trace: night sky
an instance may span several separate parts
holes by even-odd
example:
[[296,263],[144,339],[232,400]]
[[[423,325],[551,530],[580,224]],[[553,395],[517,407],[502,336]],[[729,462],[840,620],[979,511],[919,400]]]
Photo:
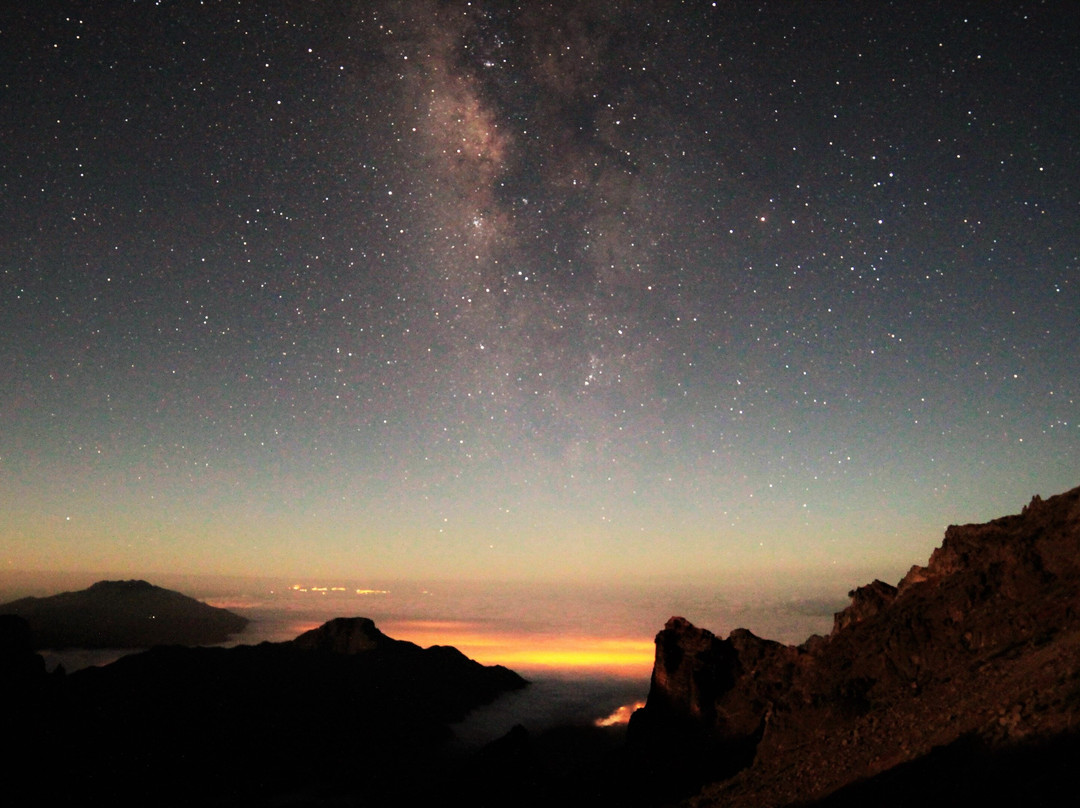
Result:
[[949,522],[985,521],[1080,484],[1080,21],[1072,3],[390,2],[177,2],[10,3],[0,27],[0,568],[389,577],[752,580],[858,568],[878,575],[923,562]]

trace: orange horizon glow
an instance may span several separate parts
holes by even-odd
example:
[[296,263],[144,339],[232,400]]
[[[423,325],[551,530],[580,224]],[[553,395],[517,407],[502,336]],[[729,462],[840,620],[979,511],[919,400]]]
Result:
[[388,633],[426,647],[433,645],[451,645],[469,657],[485,665],[500,665],[528,670],[566,670],[596,672],[628,677],[649,676],[654,662],[655,648],[653,638],[550,635],[517,631],[487,630],[482,625],[463,621],[391,621],[387,623]]
[[[490,629],[482,623],[452,620],[387,620],[379,628],[390,637],[408,641],[425,648],[433,646],[452,646],[470,658],[485,665],[497,665],[529,671],[566,671],[600,673],[622,677],[647,678],[651,675],[655,652],[654,639],[623,637],[601,637],[588,635],[566,636]],[[292,626],[296,636],[320,626],[323,622],[317,621],[299,621]]]

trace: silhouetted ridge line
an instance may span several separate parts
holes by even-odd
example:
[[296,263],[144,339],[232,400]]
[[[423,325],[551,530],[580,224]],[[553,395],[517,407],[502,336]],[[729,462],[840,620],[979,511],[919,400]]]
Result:
[[102,668],[88,668],[69,675],[48,675],[29,643],[29,628],[20,616],[0,617],[0,674],[10,735],[22,741],[9,760],[12,771],[40,769],[42,749],[62,764],[49,773],[49,794],[58,804],[107,796],[110,804],[226,805],[259,803],[289,795],[289,803],[314,804],[347,798],[381,804],[415,788],[415,772],[441,763],[452,724],[480,705],[528,683],[502,666],[484,666],[446,647],[424,648],[385,636],[366,618],[336,619],[292,641],[226,648],[162,646],[124,657]]

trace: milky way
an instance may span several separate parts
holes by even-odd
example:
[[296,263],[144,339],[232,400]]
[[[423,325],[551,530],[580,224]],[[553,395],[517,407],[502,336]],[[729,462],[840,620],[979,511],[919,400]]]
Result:
[[3,17],[0,354],[6,382],[0,390],[0,563],[13,567],[479,576],[734,575],[893,567],[923,558],[947,522],[983,520],[1077,484],[1080,471],[1077,88],[1078,49],[1070,13],[1034,4],[950,4],[945,10],[711,3],[425,3],[159,3],[100,9],[60,3]]

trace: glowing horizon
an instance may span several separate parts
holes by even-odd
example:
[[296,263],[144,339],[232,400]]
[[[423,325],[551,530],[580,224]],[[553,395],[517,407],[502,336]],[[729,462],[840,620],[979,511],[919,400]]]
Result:
[[470,658],[487,665],[500,665],[522,671],[538,670],[591,672],[624,677],[643,675],[647,678],[653,666],[655,647],[652,637],[614,637],[585,634],[568,636],[533,633],[527,631],[477,630],[478,626],[459,621],[430,621],[388,620],[383,632],[427,648],[434,645],[453,646]]
[[[185,0],[108,13],[58,14],[49,3],[25,3],[4,25],[13,48],[2,95],[6,165],[0,204],[0,569],[201,574],[510,581],[763,580],[857,567],[875,576],[925,560],[949,523],[988,521],[1080,483],[1079,153],[1073,135],[1076,44],[1050,2],[1017,13],[1010,3],[977,3],[978,15],[927,3],[878,18],[854,3],[767,4],[750,14],[737,3],[564,2],[555,6],[431,0],[291,4],[288,15],[266,15],[260,3],[235,3],[226,21]],[[584,648],[535,652],[533,659],[604,665]],[[595,657],[615,661],[638,652],[611,648]]]

